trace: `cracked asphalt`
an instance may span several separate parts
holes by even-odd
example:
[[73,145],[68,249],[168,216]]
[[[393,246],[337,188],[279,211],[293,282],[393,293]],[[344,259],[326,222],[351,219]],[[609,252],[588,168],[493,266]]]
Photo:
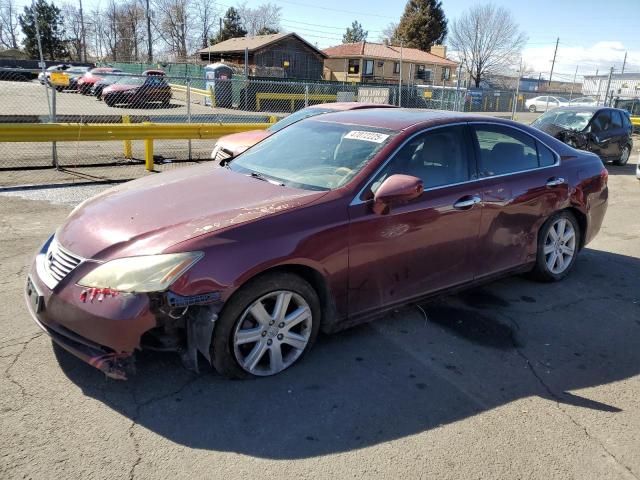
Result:
[[138,356],[137,373],[126,382],[113,381],[53,345],[28,316],[22,293],[28,266],[35,250],[79,201],[104,187],[0,192],[0,465],[0,478],[88,478],[103,479],[162,478],[430,478],[639,479],[640,471],[640,183],[633,177],[634,165],[610,168],[610,206],[601,233],[580,255],[572,276],[558,284],[540,284],[515,276],[431,303],[403,308],[376,322],[321,338],[303,363],[277,377],[252,381],[225,381],[207,369],[196,375],[183,370],[176,355],[147,352]]

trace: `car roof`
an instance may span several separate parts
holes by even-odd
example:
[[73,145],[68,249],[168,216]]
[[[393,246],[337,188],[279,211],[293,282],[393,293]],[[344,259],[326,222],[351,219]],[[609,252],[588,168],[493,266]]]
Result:
[[400,108],[370,108],[364,109],[330,112],[317,117],[312,117],[312,120],[350,124],[401,131],[416,125],[432,125],[451,123],[459,121],[486,121],[500,123],[500,119],[493,117],[450,111],[428,110]]
[[364,102],[333,102],[331,103],[327,103],[312,105],[311,108],[324,108],[333,110],[338,111],[353,110],[373,108],[399,108],[395,105],[383,104],[379,104]]

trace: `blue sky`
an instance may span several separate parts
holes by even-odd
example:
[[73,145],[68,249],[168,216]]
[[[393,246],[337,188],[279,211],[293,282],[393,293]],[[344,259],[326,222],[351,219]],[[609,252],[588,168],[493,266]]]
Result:
[[[529,41],[523,53],[525,64],[537,74],[548,75],[557,36],[560,40],[554,78],[571,81],[577,65],[579,75],[607,72],[610,67],[621,68],[625,51],[628,52],[626,71],[640,72],[640,0],[493,0],[493,3],[510,9],[521,28],[528,35]],[[216,0],[220,11],[224,12],[228,6],[243,3],[253,7],[269,1],[282,7],[282,28],[286,31],[294,31],[321,48],[339,44],[346,28],[354,20],[358,20],[369,32],[368,41],[378,41],[382,30],[391,22],[398,21],[405,7],[405,0]],[[442,0],[445,13],[450,23],[478,0]],[[108,0],[82,0],[87,10],[97,5],[106,6]],[[77,0],[54,0],[57,5],[65,3],[77,4]],[[20,5],[28,4],[32,0],[17,0]]]
[[[602,71],[612,67],[620,69],[625,51],[629,51],[626,71],[640,71],[640,0],[541,0],[517,1],[495,0],[495,4],[503,6],[511,10],[516,20],[530,38],[524,52],[525,63],[536,72],[549,72],[556,37],[560,37],[556,70],[558,75],[571,79],[578,64],[578,75],[595,73],[596,69]],[[314,0],[273,0],[282,7],[283,27],[289,31],[295,31],[321,48],[339,43],[345,28],[354,20],[360,21],[369,33],[368,41],[376,41],[383,28],[393,21],[397,21],[402,14],[405,4],[403,0]],[[477,2],[468,0],[442,0],[443,7],[450,22]],[[259,5],[264,0],[246,0],[249,6]],[[222,0],[226,4],[232,4],[231,0]]]

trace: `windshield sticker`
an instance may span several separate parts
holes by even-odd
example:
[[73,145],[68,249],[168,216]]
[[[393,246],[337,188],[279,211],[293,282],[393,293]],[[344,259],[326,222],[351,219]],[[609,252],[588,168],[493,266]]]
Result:
[[366,131],[359,131],[355,130],[350,132],[343,138],[349,139],[360,140],[377,143],[381,143],[385,141],[389,136],[388,134],[384,134],[376,132]]

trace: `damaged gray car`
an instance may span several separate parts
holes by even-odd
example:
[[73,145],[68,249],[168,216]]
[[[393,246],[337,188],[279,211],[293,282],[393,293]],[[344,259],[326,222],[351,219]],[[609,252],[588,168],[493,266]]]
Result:
[[581,107],[564,107],[556,108],[545,113],[535,120],[531,125],[575,148],[592,152],[598,155],[603,162],[611,162],[616,165],[623,166],[628,162],[632,149],[632,125],[628,111],[605,107]]

